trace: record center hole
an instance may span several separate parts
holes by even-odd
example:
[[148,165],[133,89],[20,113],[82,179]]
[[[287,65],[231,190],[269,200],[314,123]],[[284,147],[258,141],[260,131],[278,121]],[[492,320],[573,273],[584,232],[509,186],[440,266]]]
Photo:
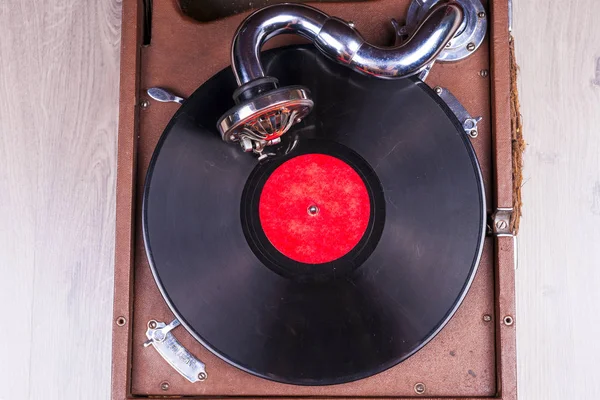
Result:
[[311,204],[307,209],[308,214],[311,216],[316,216],[319,212],[320,210],[317,205]]

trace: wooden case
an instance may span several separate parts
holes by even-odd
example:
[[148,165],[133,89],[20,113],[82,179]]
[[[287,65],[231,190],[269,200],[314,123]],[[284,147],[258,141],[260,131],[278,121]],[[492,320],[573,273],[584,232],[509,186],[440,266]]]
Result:
[[[150,45],[142,46],[145,0],[128,0],[123,3],[119,137],[118,142],[117,206],[114,302],[112,399],[171,397],[203,398],[216,397],[351,397],[489,399],[516,399],[516,387],[514,281],[514,246],[512,237],[487,237],[479,269],[464,302],[445,328],[419,352],[395,367],[369,378],[346,384],[320,387],[286,385],[258,378],[227,364],[202,346],[182,327],[173,332],[183,345],[206,364],[210,378],[202,383],[189,383],[167,364],[153,348],[143,348],[147,321],[154,319],[169,322],[174,318],[160,294],[148,266],[141,233],[140,203],[145,175],[154,147],[178,105],[149,102],[144,90],[155,85],[170,88],[183,95],[188,95],[214,74],[229,65],[230,45],[234,32],[247,13],[205,24],[182,17],[174,0],[157,0],[153,3]],[[470,57],[458,63],[436,64],[427,80],[428,85],[448,88],[472,115],[482,115],[478,137],[473,142],[483,173],[489,214],[500,208],[512,209],[513,195],[508,12],[508,0],[491,0],[487,6],[489,26],[488,36],[480,48]],[[393,38],[389,18],[405,16],[410,0],[374,0],[369,2],[348,4],[340,3],[315,4],[328,13],[354,22],[361,33],[371,42],[385,45]],[[266,48],[302,42],[294,37],[279,37],[268,43]],[[425,384],[425,393],[419,396],[414,390],[417,383]],[[491,321],[484,320],[485,315],[491,316]]]

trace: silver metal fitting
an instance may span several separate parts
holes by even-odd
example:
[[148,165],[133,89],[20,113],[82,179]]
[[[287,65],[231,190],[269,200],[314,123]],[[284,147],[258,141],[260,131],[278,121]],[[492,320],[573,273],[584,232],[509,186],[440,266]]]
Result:
[[300,86],[291,86],[272,90],[240,103],[221,117],[217,124],[222,139],[226,142],[239,142],[245,152],[253,151],[260,155],[266,146],[273,145],[280,143],[280,136],[284,134],[295,124],[299,122],[310,113],[314,104],[310,96],[310,90]]
[[[144,344],[145,347],[153,346],[160,355],[180,374],[192,383],[206,380],[207,376],[205,365],[187,350],[173,335],[171,331],[181,324],[177,319],[168,324],[154,320],[148,321],[146,334],[147,340]],[[168,381],[167,386],[161,385],[162,390],[168,390]]]
[[424,383],[419,382],[414,385],[414,392],[420,395],[425,393],[426,389],[426,387]]
[[232,68],[238,84],[242,85],[265,76],[260,57],[260,51],[264,42],[273,37],[282,34],[296,34],[313,41],[317,48],[328,57],[361,73],[387,79],[400,78],[416,74],[437,58],[448,42],[455,35],[463,21],[463,11],[461,6],[453,1],[444,1],[429,8],[416,25],[411,37],[400,45],[386,48],[370,44],[351,26],[343,20],[330,16],[315,8],[300,4],[281,4],[265,7],[252,14],[242,23],[234,37],[232,48]]
[[445,102],[458,119],[461,124],[464,131],[469,137],[474,138],[478,137],[478,124],[482,119],[482,117],[472,117],[464,107],[452,93],[447,89],[438,86],[434,88],[435,93],[439,95],[441,99]]
[[153,99],[160,102],[172,102],[180,104],[184,103],[186,99],[182,97],[176,95],[165,89],[158,87],[153,87],[146,90],[147,94]]
[[491,216],[492,227],[492,231],[495,236],[503,237],[506,236],[514,236],[510,228],[510,224],[512,217],[513,212],[513,208],[498,208]]
[[285,133],[309,113],[314,105],[308,89],[297,86],[278,88],[276,79],[265,75],[260,56],[261,47],[268,39],[281,34],[297,34],[312,41],[321,52],[331,59],[361,73],[384,79],[396,79],[418,74],[429,68],[459,29],[464,17],[462,7],[453,1],[436,4],[429,8],[408,39],[393,47],[385,48],[369,44],[354,28],[352,24],[326,14],[315,8],[300,4],[279,4],[262,8],[245,19],[236,32],[231,49],[232,69],[239,87],[234,94],[236,105],[221,117],[216,126],[225,142],[241,142],[244,152],[250,150],[249,142],[242,143],[245,138],[253,142],[252,151],[262,157],[265,146],[275,144],[275,140]]
[[[487,30],[487,20],[485,10],[480,0],[454,0],[462,8],[464,15],[459,27],[451,41],[449,41],[447,47],[437,56],[437,61],[442,62],[458,61],[471,55],[482,43],[485,37]],[[445,0],[413,0],[409,7],[406,26],[398,30],[397,33],[401,40],[416,29],[419,23],[424,20],[431,9],[441,4],[445,3]]]

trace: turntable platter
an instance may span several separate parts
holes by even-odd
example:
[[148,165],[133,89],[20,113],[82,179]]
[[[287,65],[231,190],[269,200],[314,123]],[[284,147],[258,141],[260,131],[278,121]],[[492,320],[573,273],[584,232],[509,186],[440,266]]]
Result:
[[382,371],[408,358],[435,336],[457,310],[475,274],[482,248],[485,229],[485,204],[482,179],[474,151],[457,118],[428,86],[414,78],[388,82],[364,76],[328,61],[309,47],[292,47],[265,52],[264,65],[270,76],[278,76],[281,85],[303,85],[311,89],[315,105],[312,113],[288,132],[273,156],[259,163],[256,157],[224,143],[214,127],[221,114],[233,105],[230,95],[237,86],[230,69],[223,70],[199,88],[181,107],[162,135],[149,167],[143,198],[143,224],[146,249],[157,284],[175,315],[192,335],[223,360],[255,375],[281,382],[306,385],[336,384],[363,378]]

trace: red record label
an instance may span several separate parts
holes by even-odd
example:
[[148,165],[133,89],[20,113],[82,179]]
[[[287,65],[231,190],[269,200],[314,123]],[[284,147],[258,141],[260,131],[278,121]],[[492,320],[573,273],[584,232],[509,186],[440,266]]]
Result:
[[357,245],[365,233],[369,222],[371,207],[369,196],[365,183],[359,175],[350,165],[335,157],[323,154],[307,154],[290,159],[275,169],[266,182],[261,194],[259,204],[259,216],[263,231],[273,246],[284,255],[296,261],[309,264],[319,264],[333,261],[346,255]]

